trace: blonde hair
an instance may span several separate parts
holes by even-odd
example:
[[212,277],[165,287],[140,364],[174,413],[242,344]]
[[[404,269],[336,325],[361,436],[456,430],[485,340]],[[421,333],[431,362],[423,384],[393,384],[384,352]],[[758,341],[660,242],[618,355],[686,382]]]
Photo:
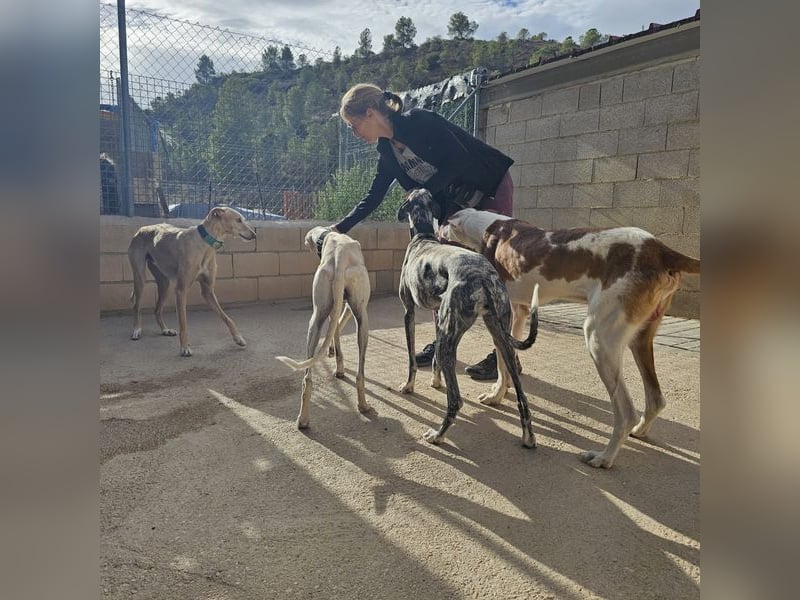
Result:
[[373,109],[386,116],[392,113],[400,113],[403,109],[403,102],[401,98],[392,92],[385,90],[381,90],[377,85],[362,83],[353,86],[342,96],[339,113],[341,118],[348,123],[354,117],[363,117],[369,108]]

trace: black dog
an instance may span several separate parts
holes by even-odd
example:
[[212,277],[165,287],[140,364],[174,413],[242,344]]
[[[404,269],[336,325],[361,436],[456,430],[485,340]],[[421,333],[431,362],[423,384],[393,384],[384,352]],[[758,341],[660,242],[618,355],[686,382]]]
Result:
[[401,388],[402,393],[413,393],[417,369],[414,344],[414,306],[438,311],[432,386],[439,388],[443,371],[447,389],[447,413],[439,430],[430,429],[423,437],[434,445],[441,442],[462,404],[455,373],[456,349],[463,335],[481,315],[493,339],[499,359],[500,377],[492,393],[505,395],[508,371],[515,387],[522,428],[522,443],[527,447],[536,447],[527,400],[520,382],[513,349],[527,349],[534,343],[538,330],[537,287],[533,295],[530,334],[522,343],[510,335],[511,307],[508,294],[496,271],[485,257],[467,249],[438,243],[435,235],[433,222],[437,208],[428,190],[412,190],[398,212],[398,220],[409,220],[412,238],[405,255],[401,273],[399,295],[405,309],[405,329],[409,360],[408,380]]

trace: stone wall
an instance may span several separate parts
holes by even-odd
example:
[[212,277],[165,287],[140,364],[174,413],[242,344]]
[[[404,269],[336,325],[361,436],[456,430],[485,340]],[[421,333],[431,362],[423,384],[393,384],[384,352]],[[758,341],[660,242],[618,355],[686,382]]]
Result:
[[[485,140],[516,160],[511,171],[515,186],[515,215],[544,228],[634,226],[646,229],[677,250],[698,258],[700,251],[700,97],[699,74],[700,66],[699,21],[500,78],[489,83],[481,103]],[[687,275],[670,312],[682,316],[699,317],[699,277]]]

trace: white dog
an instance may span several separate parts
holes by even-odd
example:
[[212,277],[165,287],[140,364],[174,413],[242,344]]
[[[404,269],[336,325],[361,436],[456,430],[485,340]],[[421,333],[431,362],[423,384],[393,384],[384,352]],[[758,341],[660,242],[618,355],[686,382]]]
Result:
[[[333,232],[329,228],[319,226],[310,230],[305,237],[305,246],[320,256],[320,264],[315,273],[312,292],[313,310],[309,323],[307,335],[307,360],[299,362],[285,356],[275,357],[280,361],[296,370],[305,369],[301,398],[301,407],[296,426],[301,430],[309,426],[309,401],[313,385],[310,368],[327,350],[333,341],[336,355],[336,377],[345,376],[339,336],[342,328],[352,314],[356,319],[359,356],[356,384],[359,411],[365,413],[371,409],[365,398],[364,364],[368,338],[368,326],[367,307],[371,291],[368,273],[359,242],[344,234]],[[317,347],[323,322],[330,317],[327,334],[321,346]]]

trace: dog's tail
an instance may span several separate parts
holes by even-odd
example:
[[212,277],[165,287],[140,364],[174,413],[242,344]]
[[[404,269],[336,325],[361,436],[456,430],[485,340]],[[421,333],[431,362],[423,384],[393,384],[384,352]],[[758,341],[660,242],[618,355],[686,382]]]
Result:
[[338,322],[344,308],[344,299],[345,273],[347,266],[344,260],[340,260],[337,252],[334,274],[333,285],[334,302],[332,310],[330,314],[329,326],[325,338],[322,343],[315,351],[311,358],[301,361],[297,361],[285,356],[277,356],[275,358],[295,370],[307,369],[324,356],[333,339],[334,334],[338,326]]
[[660,247],[660,257],[663,268],[667,271],[673,273],[679,273],[700,274],[700,260],[688,256],[669,247],[661,242]]
[[539,299],[538,295],[539,287],[539,283],[535,284],[531,300],[530,328],[528,337],[524,340],[518,340],[511,335],[510,332],[506,332],[509,343],[514,349],[524,350],[530,348],[536,340],[538,333],[538,311]]

